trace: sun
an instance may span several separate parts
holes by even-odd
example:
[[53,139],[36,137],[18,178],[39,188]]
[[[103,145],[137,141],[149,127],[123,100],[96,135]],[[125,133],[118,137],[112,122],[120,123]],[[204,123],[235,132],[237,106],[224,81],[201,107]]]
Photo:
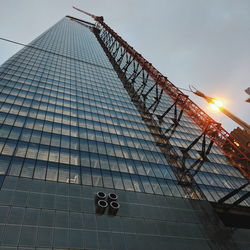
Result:
[[212,111],[216,112],[220,111],[220,109],[224,107],[224,105],[222,101],[223,100],[217,99],[212,99],[209,103],[209,109]]

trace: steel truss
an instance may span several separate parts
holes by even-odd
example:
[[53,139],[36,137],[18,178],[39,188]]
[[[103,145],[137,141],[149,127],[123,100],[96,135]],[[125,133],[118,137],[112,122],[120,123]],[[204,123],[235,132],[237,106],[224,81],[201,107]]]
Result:
[[125,41],[112,29],[105,23],[103,17],[99,17],[79,9],[74,8],[87,15],[91,16],[94,20],[98,22],[101,28],[100,37],[120,66],[126,57],[126,63],[122,66],[122,71],[126,73],[132,62],[134,62],[134,71],[131,76],[132,82],[139,76],[141,70],[143,69],[154,82],[158,86],[175,102],[176,98],[179,96],[180,100],[177,104],[179,108],[185,112],[200,128],[204,131],[208,122],[212,125],[210,131],[206,134],[231,160],[248,180],[250,182],[250,174],[245,170],[249,168],[250,160],[248,156],[249,152],[244,148],[239,148],[234,142],[234,140],[226,130],[220,126],[216,126],[217,123],[201,109],[181,92],[181,91],[145,59],[132,47]]
[[[174,116],[172,119],[172,123],[163,133],[168,135],[168,139],[172,136],[180,122],[183,112],[190,107],[187,106],[188,96],[181,93],[177,95],[172,105],[165,110],[162,114],[158,114],[157,110],[163,95],[164,89],[159,86],[160,76],[155,81],[149,80],[149,75],[132,56],[124,52],[126,51],[105,28],[100,30],[99,37],[102,41],[114,60],[126,77],[126,84],[135,92],[132,96],[132,100],[142,101],[144,108],[144,113],[157,116],[160,126],[164,122],[164,118],[170,111],[174,110]],[[181,183],[184,175],[191,174],[190,172],[196,167],[195,171],[193,175],[197,174],[203,164],[207,160],[207,156],[210,152],[214,141],[210,140],[208,147],[206,143],[207,135],[215,135],[214,128],[220,128],[220,124],[211,119],[207,123],[200,136],[197,137],[187,148],[182,150],[183,154],[182,168],[183,172],[180,178]],[[188,170],[186,167],[185,160],[186,160],[188,151],[192,149],[195,144],[199,142],[202,137],[202,148],[200,152],[201,158],[196,161]],[[152,101],[147,105],[149,95],[154,98],[152,103]],[[178,107],[182,107],[178,114]],[[140,83],[138,87],[136,83]]]
[[[124,60],[121,65],[119,56],[115,59],[112,54],[108,49],[107,45],[102,40],[99,35],[99,32],[95,32],[100,43],[110,60],[113,66],[123,83],[125,88],[130,96],[132,101],[139,112],[143,120],[148,127],[158,146],[164,155],[171,156],[167,160],[172,168],[179,183],[182,187],[185,193],[185,196],[195,199],[205,199],[204,195],[192,177],[188,172],[184,175],[180,181],[180,173],[182,174],[180,169],[181,165],[181,159],[169,142],[170,137],[174,133],[175,129],[179,124],[183,112],[181,109],[178,115],[178,106],[175,104],[179,101],[178,97],[175,103],[168,108],[162,115],[156,114],[157,108],[162,100],[163,91],[160,87],[149,80],[149,75],[142,69],[129,57],[123,56]],[[164,132],[161,126],[164,121],[164,117],[173,109],[174,109],[172,121],[174,123]],[[166,135],[168,130],[171,131],[171,135]],[[104,34],[102,35],[108,39],[108,37]]]
[[[187,154],[190,149],[192,149],[195,144],[199,142],[202,137],[202,148],[200,152],[200,154],[202,158],[204,161],[207,160],[207,156],[210,152],[211,149],[214,142],[212,141],[211,140],[206,150],[206,134],[209,130],[210,126],[208,123],[204,131],[185,149],[182,150],[183,154],[183,155]],[[220,126],[220,125],[218,122],[217,124]]]
[[[225,202],[231,198],[236,195],[250,184],[249,182],[248,182],[244,184],[238,188],[232,191],[228,194],[219,200],[218,199],[218,204],[220,204],[220,205],[225,203]],[[243,201],[246,200],[249,196],[250,198],[250,191],[246,192],[237,199],[231,204],[227,206],[226,205],[226,210],[228,210],[238,205]]]
[[[207,156],[210,152],[214,142],[212,141],[211,140],[207,147],[206,138],[207,140],[206,134],[208,131],[210,127],[210,124],[208,123],[205,129],[187,148],[181,150],[183,154],[182,165],[182,169],[183,173],[180,179],[182,180],[185,175],[185,174],[190,173],[193,177],[199,172],[202,166],[205,161],[209,161],[207,157]],[[195,161],[189,168],[186,168],[186,160],[188,156],[188,151],[192,149],[194,145],[198,143],[199,142],[202,137],[202,147],[200,151],[199,152],[200,154],[200,158]],[[192,175],[191,172],[191,171],[193,171]],[[219,126],[221,125],[219,124],[218,124]]]
[[[97,38],[110,60],[119,77],[123,83],[124,87],[127,91],[132,101],[139,112],[143,120],[154,138],[157,145],[164,155],[171,156],[167,158],[167,160],[171,166],[176,177],[179,181],[179,170],[181,165],[181,161],[179,156],[169,142],[169,139],[163,131],[161,127],[161,124],[155,115],[155,111],[160,103],[163,93],[160,88],[147,78],[150,76],[144,72],[138,65],[127,56],[127,61],[126,59],[126,55],[122,58],[128,62],[126,63],[118,64],[116,60],[114,60],[113,55],[108,49],[104,43],[101,39],[98,32],[96,34]],[[192,177],[187,174],[183,179],[181,183],[186,196],[195,199],[205,199],[204,195],[196,183],[192,179]],[[177,111],[173,115],[177,117],[178,120]],[[170,105],[173,106],[169,109],[172,109],[174,105]],[[187,182],[190,185],[186,185]],[[130,67],[127,66],[129,63]],[[172,129],[172,134],[174,131]]]
[[[172,118],[173,124],[163,133],[163,135],[171,131],[171,136],[179,125],[184,112],[200,128],[202,132],[186,149],[182,150],[184,162],[185,162],[185,156],[194,145],[202,139],[202,148],[200,152],[201,158],[196,161],[187,169],[182,163],[181,172],[180,183],[184,183],[193,184],[193,177],[200,169],[211,149],[214,142],[234,164],[245,177],[249,183],[250,179],[250,175],[247,171],[250,165],[249,152],[247,149],[238,147],[235,143],[234,139],[220,124],[215,121],[194,103],[164,76],[145,59],[132,47],[125,41],[113,30],[105,23],[103,17],[99,17],[75,8],[83,13],[92,17],[98,24],[100,29],[94,31],[98,36],[116,64],[126,77],[126,83],[127,87],[132,93],[131,98],[134,102],[138,102],[143,104],[144,117],[150,120],[155,115],[158,119],[158,124],[159,128],[164,122],[164,118],[174,107],[174,117]],[[157,109],[162,99],[163,92],[172,99],[173,103],[163,114],[159,114]],[[207,147],[206,141],[207,136],[211,141]],[[242,199],[246,199],[249,195],[244,195]],[[193,174],[189,173],[195,169]],[[159,129],[160,133],[163,130]],[[183,177],[186,180],[182,181]],[[235,202],[236,205],[240,203]],[[180,110],[178,115],[178,109]]]

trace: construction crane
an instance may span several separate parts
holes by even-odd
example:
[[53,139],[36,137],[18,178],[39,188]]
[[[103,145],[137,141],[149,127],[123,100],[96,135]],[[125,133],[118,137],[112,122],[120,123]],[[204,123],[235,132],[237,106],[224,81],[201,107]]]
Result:
[[206,95],[200,91],[195,88],[195,87],[190,85],[190,88],[191,92],[200,97],[204,99],[210,104],[215,105],[215,107],[223,113],[230,118],[235,122],[238,124],[247,131],[248,134],[250,134],[250,125],[243,121],[235,115],[231,113],[231,112],[226,109],[225,108],[223,104],[219,99],[210,97]]
[[[133,84],[137,78],[141,78],[142,72],[146,74],[146,81],[143,76],[141,87],[135,92],[142,92],[141,89],[144,90],[148,78],[155,83],[143,96],[144,100],[146,100],[148,94],[155,88],[157,92],[154,103],[150,107],[154,106],[153,111],[154,112],[161,98],[163,92],[169,96],[173,100],[173,105],[166,110],[162,115],[158,115],[161,121],[173,106],[175,106],[175,112],[177,109],[177,105],[181,111],[178,119],[174,118],[173,121],[177,126],[183,112],[201,129],[202,133],[187,149],[188,151],[203,135],[209,137],[211,141],[215,143],[234,164],[250,183],[250,175],[246,170],[250,166],[249,151],[246,149],[242,149],[237,146],[234,139],[219,123],[214,120],[190,99],[178,88],[163,75],[149,62],[139,53],[116,33],[116,32],[105,23],[103,16],[96,16],[73,6],[73,8],[93,18],[98,23],[99,29],[99,33],[101,33],[98,38],[112,56],[117,65],[121,67],[121,62],[123,62],[122,70],[125,75],[127,73],[128,67],[133,67],[132,73],[129,77]],[[162,91],[158,94],[158,87]]]

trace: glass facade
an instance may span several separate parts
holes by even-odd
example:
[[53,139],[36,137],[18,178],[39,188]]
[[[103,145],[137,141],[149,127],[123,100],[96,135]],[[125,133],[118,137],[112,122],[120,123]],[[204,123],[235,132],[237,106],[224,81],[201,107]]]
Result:
[[[194,209],[185,198],[187,194],[178,181],[171,164],[171,155],[163,152],[157,145],[155,139],[157,135],[152,133],[131,100],[128,94],[91,29],[66,17],[59,22],[30,44],[38,49],[27,47],[23,49],[2,65],[0,72],[0,121],[1,125],[0,134],[0,208],[1,212],[0,231],[2,249],[21,248],[40,249],[191,249],[184,247],[192,245],[194,249],[210,249],[210,240],[197,213],[198,209]],[[231,165],[223,153],[214,145],[208,158],[194,178],[209,201],[217,201],[226,194],[245,183],[245,179],[238,170]],[[121,206],[118,216],[110,218],[106,216],[96,216],[93,200],[94,193],[99,190],[119,193]],[[179,155],[201,132],[187,116],[183,115],[180,123],[170,140],[171,145]],[[189,153],[186,164],[191,166],[197,159],[201,144],[197,144]],[[165,107],[171,105],[172,101],[166,97],[159,107],[159,111],[165,112]],[[250,206],[250,199],[241,202],[242,206]],[[171,125],[170,112],[166,125]]]

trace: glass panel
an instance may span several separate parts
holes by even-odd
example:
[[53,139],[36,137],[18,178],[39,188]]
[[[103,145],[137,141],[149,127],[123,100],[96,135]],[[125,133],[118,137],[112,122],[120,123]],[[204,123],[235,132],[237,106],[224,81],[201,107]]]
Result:
[[79,153],[75,151],[71,150],[70,153],[70,164],[79,166],[80,164]]
[[92,176],[93,186],[103,186],[102,176],[100,170],[94,169],[92,169]]
[[0,155],[0,174],[2,175],[6,174],[10,163],[11,158],[7,156],[4,156]]
[[40,161],[41,160],[47,161],[49,153],[49,147],[42,145],[40,145],[39,150],[37,157]]
[[112,177],[110,172],[108,171],[102,171],[103,181],[104,187],[109,188],[114,188],[113,183]]
[[5,228],[3,237],[2,244],[7,245],[12,245],[16,246],[18,244],[20,232],[21,226],[11,225],[6,225]]
[[120,173],[117,173],[113,172],[112,174],[114,186],[115,186],[115,189],[124,189],[123,183]]
[[69,167],[67,166],[59,165],[59,174],[58,181],[61,182],[68,182],[69,180]]
[[158,180],[158,181],[161,187],[162,192],[163,190],[164,195],[172,196],[172,193],[170,189],[165,180],[161,179]]
[[34,173],[34,178],[38,179],[45,180],[46,170],[47,167],[46,162],[43,162],[37,161]]
[[134,191],[134,189],[130,176],[131,175],[125,174],[122,173],[121,176],[122,177],[125,189],[125,190]]
[[55,226],[58,227],[68,227],[69,223],[69,213],[67,212],[60,211],[56,211],[55,222]]
[[13,155],[16,145],[16,142],[15,141],[7,140],[5,143],[5,144],[2,150],[2,154],[7,155]]
[[38,219],[40,214],[40,210],[38,209],[26,208],[25,213],[25,215],[23,223],[25,225],[37,225]]
[[54,226],[55,211],[53,210],[48,210],[42,209],[41,212],[39,220],[39,225],[43,226],[47,226],[49,227]]
[[37,157],[38,149],[38,145],[36,144],[29,144],[29,145],[26,155],[27,158],[36,159]]
[[49,161],[53,162],[57,162],[59,161],[59,157],[60,149],[58,148],[51,148],[49,154]]
[[81,168],[82,184],[87,185],[92,185],[92,182],[91,173],[90,169],[85,168]]
[[52,228],[45,227],[41,228],[38,228],[37,239],[37,245],[41,246],[42,247],[51,247],[53,243],[53,239],[52,234],[53,236],[53,231],[54,229]]
[[46,180],[55,181],[57,181],[58,173],[58,165],[55,163],[48,163],[46,178]]
[[69,164],[70,155],[69,154],[69,150],[63,149],[61,149],[60,154],[60,163]]
[[152,188],[155,194],[159,194],[162,195],[163,193],[160,186],[158,182],[155,178],[149,178]]
[[144,192],[144,189],[140,179],[138,176],[132,175],[131,177],[135,191],[142,192]]
[[21,245],[28,246],[34,246],[36,239],[36,231],[37,231],[36,227],[24,226],[22,226],[20,238],[19,244]]
[[80,167],[71,166],[70,169],[70,183],[76,184],[80,184]]
[[22,177],[27,177],[32,178],[35,164],[35,161],[33,160],[26,159],[23,164],[23,166],[21,174]]
[[63,229],[55,228],[54,233],[54,246],[58,248],[66,248],[68,246],[69,240],[69,234],[68,229]]
[[23,142],[19,142],[17,146],[17,147],[15,155],[21,157],[25,157],[27,149],[28,144]]
[[100,168],[99,157],[97,154],[90,154],[90,163],[92,168]]
[[70,227],[72,228],[81,229],[83,226],[83,221],[82,214],[80,213],[70,213]]
[[142,184],[146,193],[153,193],[153,191],[150,183],[147,177],[145,177],[141,176],[140,179],[141,177]]
[[86,152],[81,152],[81,166],[90,167],[90,163],[89,154]]

